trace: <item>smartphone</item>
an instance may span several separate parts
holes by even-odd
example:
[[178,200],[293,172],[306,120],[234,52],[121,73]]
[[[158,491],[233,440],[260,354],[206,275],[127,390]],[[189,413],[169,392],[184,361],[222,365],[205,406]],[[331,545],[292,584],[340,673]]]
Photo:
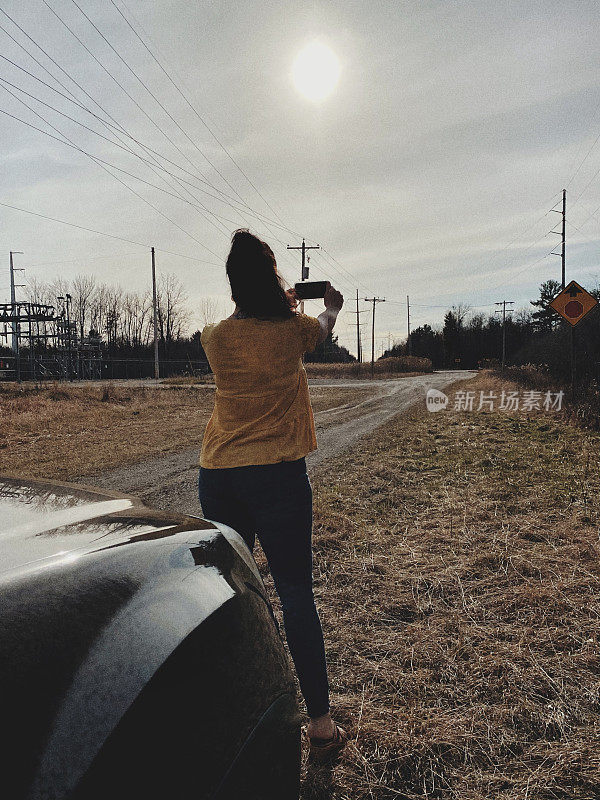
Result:
[[294,288],[296,293],[297,298],[301,300],[323,298],[327,289],[328,281],[304,281],[295,284]]

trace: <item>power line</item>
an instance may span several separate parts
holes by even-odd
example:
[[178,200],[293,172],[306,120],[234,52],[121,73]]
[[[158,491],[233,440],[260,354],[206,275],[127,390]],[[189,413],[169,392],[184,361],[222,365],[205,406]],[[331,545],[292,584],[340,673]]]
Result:
[[[134,27],[113,0],[110,0],[112,4],[163,72],[178,92],[194,112],[198,118],[215,139],[220,146],[227,155],[244,176],[251,186],[280,221],[283,222],[281,218],[238,164],[212,130],[206,123],[189,99],[175,82],[144,41]],[[356,283],[356,279],[348,274],[353,284]],[[71,0],[76,5],[75,0]]]
[[[177,127],[186,137],[195,148],[218,173],[243,203],[243,198],[204,154],[195,142],[175,119],[142,79],[137,74],[90,18],[81,8],[76,1],[72,0],[73,3],[121,61]],[[106,67],[91,51],[76,34],[53,9],[46,0],[42,0],[44,3],[72,34],[113,80],[136,106],[154,125],[192,166],[199,170],[198,166],[185,154],[155,121],[137,102]],[[266,222],[262,223],[271,230]],[[242,215],[243,221],[249,222]]]
[[[123,13],[113,0],[109,0],[159,67],[177,91],[189,106],[200,121],[219,145],[262,200],[281,222],[283,221],[237,162],[231,155],[191,102],[187,96],[175,82],[171,76],[144,41],[132,24]],[[218,172],[217,168],[211,165]]]
[[87,256],[74,259],[61,259],[56,261],[40,262],[28,264],[28,269],[32,269],[37,267],[61,264],[75,263],[99,260],[114,259],[132,255],[136,255],[138,251],[128,251],[124,253],[117,253],[101,256],[93,256],[89,257]]
[[[76,145],[70,139],[71,146],[93,159],[109,165],[118,170],[145,183],[185,202],[193,206],[203,217],[210,224],[216,227],[215,223],[214,223],[204,215],[202,209],[208,214],[215,217],[219,222],[222,218],[231,224],[236,225],[235,221],[229,219],[213,212],[202,204],[200,204],[201,208],[199,208],[197,204],[184,198],[181,194],[172,192],[149,182],[139,177],[120,168],[115,165],[89,153]],[[119,142],[115,142],[102,134],[86,125],[80,121],[68,115],[37,97],[27,92],[21,88],[1,77],[0,78],[0,82],[14,88],[60,115],[114,145],[123,149],[127,152],[139,158],[151,166],[149,162],[141,156],[125,146],[120,144]],[[55,130],[59,130],[54,126],[25,103],[21,99],[17,97],[4,86],[5,90],[12,96],[27,107],[33,113]],[[31,125],[31,124],[4,111],[3,112],[26,125]],[[48,132],[38,128],[35,129],[49,136]],[[153,169],[152,171],[160,178],[163,178]],[[217,228],[220,233],[223,233],[223,229]],[[61,136],[66,136],[61,131]],[[226,235],[228,235],[228,231],[226,231]],[[61,142],[64,144],[67,142]]]
[[[213,167],[224,181],[234,192],[244,204],[243,198],[212,163],[196,143],[187,132],[171,114],[161,101],[123,57],[75,0],[71,0],[81,13],[97,32],[125,66],[170,119],[206,161],[209,165]],[[190,159],[185,156],[192,165],[199,169]],[[47,0],[42,1],[50,8]],[[182,151],[177,148],[182,155]]]
[[[124,134],[141,148],[171,164],[181,171],[221,193],[223,197],[213,194],[200,186],[176,175],[154,159],[152,162],[129,147],[120,140],[115,141],[55,107],[17,85],[1,77],[1,81],[49,108],[55,112],[137,158],[150,168],[158,177],[164,179],[155,171],[154,166],[171,176],[179,182],[186,183],[199,191],[229,207],[239,213],[239,209],[232,204],[232,199],[211,184],[147,145],[127,133]],[[106,127],[116,128],[116,126],[98,116],[93,111],[76,100],[64,94],[10,59],[0,53],[0,57],[38,82],[92,116]],[[261,213],[252,209],[244,203],[245,212],[257,217],[258,221],[267,224]],[[236,225],[237,223],[212,211],[201,204],[207,213]],[[291,232],[288,227],[269,220],[271,224]]]
[[[49,53],[42,48],[19,24],[9,15],[4,11],[0,9],[5,16],[20,30],[23,35],[27,37],[27,39],[33,43],[53,64],[65,74],[67,78],[73,82],[94,104],[98,106],[102,112],[108,116],[117,125],[118,129],[124,133],[124,135],[128,136],[140,146],[141,146],[145,149],[144,145],[136,140],[128,134],[121,124],[116,121],[109,112],[108,112],[99,104],[97,102],[80,84],[61,67],[56,60],[52,58]],[[163,130],[158,126],[154,122],[144,110],[139,105],[116,79],[107,69],[100,61],[82,41],[60,16],[56,13],[52,7],[44,0],[45,4],[47,5],[50,10],[64,26],[76,39],[81,45],[103,69],[125,93],[134,103],[155,125],[166,137],[171,143],[173,143],[169,136],[165,134]],[[23,45],[16,40],[3,28],[4,32],[22,49],[24,49],[27,54],[41,67],[46,72],[60,85],[72,96],[72,92],[58,79],[37,59],[28,51],[23,47]],[[92,112],[84,106],[83,106],[77,101],[70,98],[65,98],[73,102],[74,102],[85,110],[94,115],[101,123],[105,125],[110,124],[105,120],[100,117]],[[162,214],[159,209],[157,209],[150,203],[139,195],[130,187],[124,181],[119,181],[124,185],[141,199],[157,211]],[[221,190],[218,189],[203,179],[203,182],[207,183],[219,193],[223,194]],[[193,162],[182,153],[187,160],[194,166]],[[143,158],[133,151],[130,151],[139,158]],[[165,160],[170,160],[165,157],[159,154],[158,154],[160,158],[165,158]],[[178,225],[164,215],[163,216],[174,224]],[[98,158],[90,154],[86,154],[91,158]],[[158,168],[164,169],[161,164],[157,164]],[[52,87],[47,84],[53,91],[59,91]],[[114,165],[110,165],[115,169],[119,170],[120,169]],[[264,224],[268,226],[267,222],[265,220],[261,220]],[[209,213],[213,214],[215,216],[209,209],[204,209]],[[175,176],[172,176],[179,182],[180,179]],[[41,80],[35,76],[31,76],[37,80]],[[239,209],[235,209],[237,213],[241,213]],[[48,135],[46,131],[40,131]],[[354,281],[353,275],[351,276],[353,283]],[[178,169],[184,169],[178,166],[177,164]],[[31,108],[32,113],[36,113]],[[118,180],[117,176],[112,176]],[[14,65],[21,69],[18,65]],[[277,240],[282,244],[281,240]],[[61,135],[65,136],[64,135],[61,131]],[[51,124],[49,123],[45,120],[47,124]],[[151,165],[150,168],[154,170]],[[132,176],[136,178],[138,176]],[[154,188],[160,188],[159,186]],[[214,199],[220,199],[219,197]],[[28,122],[24,124],[29,124]],[[276,222],[272,224],[277,224]],[[63,93],[58,92],[59,94]],[[42,83],[46,83],[42,81]],[[177,148],[180,152],[179,148]],[[177,147],[176,145],[173,146]],[[129,150],[131,149],[127,148]],[[143,159],[145,161],[147,160]],[[228,204],[231,205],[231,203]]]
[[[4,14],[21,32],[30,41],[75,85],[107,116],[116,124],[118,131],[122,130],[127,135],[123,128],[112,115],[103,108],[65,69],[54,59],[9,15],[4,10],[0,8],[0,12]],[[61,81],[31,53],[7,31],[4,27],[0,26],[4,33],[47,73],[55,81],[72,97],[67,99],[79,106],[95,117],[106,127],[109,123],[78,102],[68,87]],[[54,91],[63,96],[61,92],[50,86],[18,65],[2,56],[4,58],[12,64],[46,85]],[[156,174],[155,168],[148,163],[150,168]],[[120,133],[116,133],[116,134],[120,139]],[[138,143],[143,149],[144,146]],[[130,151],[136,155],[134,151]]]
[[72,28],[68,24],[50,5],[46,0],[41,0],[52,13],[71,34],[109,77],[123,92],[136,107],[181,155],[185,159],[202,175],[199,168],[179,147],[173,140],[155,120],[135,99],[122,84],[103,63],[82,40]]
[[[122,84],[67,23],[52,7],[46,0],[41,0],[51,12],[71,34],[94,60],[123,92],[136,107],[154,126],[180,154],[186,160],[204,177],[198,166],[184,152],[155,120],[137,101]],[[83,15],[117,55],[124,64],[179,128],[185,133],[174,119],[141,79],[137,75],[85,13],[74,0],[72,0]],[[198,203],[200,201],[189,190],[185,189]]]
[[[89,153],[76,145],[61,131],[54,126],[37,112],[4,87],[6,91],[17,99],[27,107],[33,113],[64,137],[66,141],[64,141],[28,122],[19,118],[0,108],[0,112],[24,124],[37,130],[55,140],[67,145],[89,157],[116,180],[124,186],[131,192],[172,224],[191,238],[203,247],[218,259],[219,255],[212,250],[200,240],[176,222],[169,217],[157,207],[141,195],[134,189],[111,172],[108,167],[112,168],[151,186],[160,190],[160,188],[120,168],[115,165]],[[184,198],[178,198],[185,201]]]
[[[118,136],[122,148],[144,162],[157,174],[154,166],[172,176],[178,183],[185,182],[216,200],[230,206],[236,213],[241,213],[239,208],[232,204],[238,202],[202,176],[198,176],[176,162],[142,142],[125,129],[121,124],[78,83],[33,39],[9,17],[9,18],[24,34],[37,47],[110,119],[104,119],[89,108],[76,99],[68,87],[54,75],[28,50],[19,42],[1,25],[0,29],[55,81],[69,94],[65,94],[12,60],[1,54],[1,58],[33,79],[95,118],[104,126],[114,129],[113,135]],[[172,173],[156,160],[156,156],[171,165],[200,182],[205,184],[215,191],[217,195],[212,194],[206,190]],[[264,224],[268,221],[273,225],[294,233],[291,229],[284,225],[268,219],[265,215],[240,201],[245,208],[245,213],[250,213]],[[121,135],[125,136],[153,157],[154,167],[150,161],[122,142]],[[21,91],[25,91],[20,87],[16,87]],[[37,98],[39,102],[44,102]],[[55,109],[59,113],[63,113]]]
[[[56,222],[71,227],[110,238],[141,246],[147,249],[151,246],[146,243],[137,241],[131,239],[73,223],[9,204],[0,201],[0,206],[24,213],[40,218]],[[160,248],[154,248],[159,252],[183,258],[189,260],[214,266],[221,266],[221,264],[216,264],[212,262],[192,256]]]

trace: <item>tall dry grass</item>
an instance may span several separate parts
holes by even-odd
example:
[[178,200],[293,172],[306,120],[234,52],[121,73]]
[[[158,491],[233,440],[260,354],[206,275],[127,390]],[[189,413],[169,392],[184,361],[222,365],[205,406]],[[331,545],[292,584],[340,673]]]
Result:
[[[351,741],[341,763],[333,770],[305,767],[302,800],[597,800],[600,796],[600,597],[597,589],[600,582],[600,436],[564,423],[560,415],[544,412],[427,412],[422,407],[387,424],[312,479],[315,501],[314,554],[315,595],[323,626],[329,670],[333,716],[350,732]],[[464,388],[487,392],[518,386],[480,376]]]
[[[375,374],[379,376],[391,376],[409,373],[415,374],[428,373],[433,371],[431,360],[426,358],[404,356],[383,358],[375,362]],[[306,363],[305,367],[309,377],[327,377],[331,378],[358,377],[368,377],[371,373],[371,363],[363,363],[351,362],[349,363]]]
[[570,388],[553,376],[546,365],[540,364],[526,364],[519,366],[509,366],[505,368],[504,374],[496,367],[494,374],[498,377],[504,377],[528,388],[541,391],[555,391],[563,390],[568,400],[565,405],[565,417],[581,426],[600,431],[600,386],[598,382],[586,383],[576,382],[574,398],[570,396]]

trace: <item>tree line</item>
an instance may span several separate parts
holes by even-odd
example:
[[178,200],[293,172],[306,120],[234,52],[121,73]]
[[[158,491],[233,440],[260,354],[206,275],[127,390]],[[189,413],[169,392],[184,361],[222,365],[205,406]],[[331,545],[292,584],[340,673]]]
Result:
[[[104,283],[93,276],[81,274],[70,280],[59,277],[47,282],[31,279],[25,290],[26,300],[32,303],[53,306],[58,317],[67,318],[66,297],[70,297],[68,313],[74,337],[81,343],[96,343],[106,355],[121,358],[151,359],[153,355],[154,324],[152,291],[125,290],[121,286]],[[157,281],[157,325],[160,358],[178,361],[207,361],[200,339],[201,328],[228,315],[223,303],[213,297],[205,297],[196,302],[192,313],[189,298],[181,281],[173,274],[161,274]],[[336,336],[331,334],[306,359],[313,362],[347,362],[356,360],[347,349],[340,345]],[[57,341],[42,339],[35,349],[56,349]],[[190,333],[191,320],[200,320],[201,327]],[[44,334],[51,330],[51,326],[41,326]],[[8,346],[0,349],[8,353]]]
[[[411,333],[412,355],[431,358],[434,368],[455,368],[474,369],[482,366],[499,364],[502,352],[502,314],[473,313],[468,305],[457,305],[447,311],[441,330],[426,324],[416,328]],[[570,325],[548,306],[561,289],[560,282],[549,279],[541,284],[539,297],[531,301],[531,308],[518,310],[506,316],[506,364],[518,366],[533,364],[540,366],[558,380],[565,380],[570,374]],[[600,307],[596,308],[573,329],[578,381],[583,382],[598,381],[600,374]],[[384,353],[382,357],[408,355],[408,341],[403,341]],[[600,285],[589,291],[600,301]]]
[[[88,275],[79,275],[71,280],[60,278],[47,282],[32,280],[25,291],[30,302],[55,306],[59,314],[65,314],[64,297],[70,296],[69,316],[79,342],[95,340],[109,356],[117,358],[151,358],[154,332],[152,295],[150,291],[139,292],[108,284]],[[449,309],[445,315],[443,325],[437,329],[426,323],[412,330],[410,348],[413,356],[431,359],[434,368],[458,368],[471,369],[499,362],[502,350],[502,322],[500,314],[473,312],[469,305],[461,304]],[[541,284],[538,297],[530,302],[531,307],[507,314],[505,331],[507,365],[537,364],[541,366],[557,379],[566,379],[570,372],[570,328],[547,306],[560,289],[558,281],[548,280]],[[206,297],[196,303],[194,316],[184,286],[174,274],[162,274],[157,281],[157,326],[161,359],[206,361],[200,340],[201,328],[189,333],[191,319],[199,319],[202,327],[226,316],[227,312],[216,298]],[[600,314],[597,308],[578,324],[574,334],[578,380],[598,381],[600,369]],[[305,358],[311,362],[354,362],[356,358],[331,335]],[[385,351],[382,357],[407,356],[409,352],[408,342],[404,341]],[[600,300],[600,286],[590,291]]]
[[[69,281],[63,278],[58,278],[50,282],[31,280],[26,291],[29,302],[52,305],[60,315],[66,313],[64,297],[70,296],[69,317],[74,326],[79,339],[101,339],[108,348],[142,349],[150,346],[154,334],[152,293],[147,290],[143,292],[127,291],[121,287],[99,282],[94,276],[80,275]],[[162,274],[157,281],[157,326],[160,341],[167,346],[184,337],[191,315],[187,305],[188,299],[183,286],[174,274]]]

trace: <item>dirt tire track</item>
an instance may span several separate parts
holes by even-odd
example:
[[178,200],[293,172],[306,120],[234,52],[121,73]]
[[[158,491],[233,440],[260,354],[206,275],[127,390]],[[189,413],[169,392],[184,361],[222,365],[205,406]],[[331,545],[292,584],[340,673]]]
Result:
[[[319,449],[306,457],[310,475],[318,474],[320,468],[327,460],[353,445],[360,439],[394,416],[405,411],[424,397],[428,388],[442,389],[452,383],[472,377],[474,373],[466,371],[442,371],[431,374],[378,382],[379,393],[374,397],[351,406],[326,410],[315,415]],[[81,476],[80,480],[97,486],[138,496],[150,507],[199,515],[201,511],[197,496],[198,464],[199,448],[195,447],[184,451],[150,458],[136,464],[120,467],[95,476]],[[327,385],[364,386],[365,382],[327,381]],[[315,381],[315,385],[326,385],[323,380]]]

